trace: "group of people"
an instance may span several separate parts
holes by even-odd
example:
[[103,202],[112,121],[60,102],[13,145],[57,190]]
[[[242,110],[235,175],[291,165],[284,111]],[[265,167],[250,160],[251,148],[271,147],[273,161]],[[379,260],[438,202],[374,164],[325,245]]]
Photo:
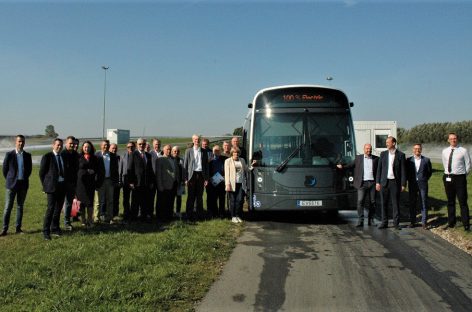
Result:
[[[61,236],[60,215],[64,209],[64,228],[72,231],[72,217],[73,205],[79,205],[82,226],[89,227],[98,222],[114,224],[118,221],[120,193],[122,189],[123,217],[121,222],[126,223],[139,220],[150,222],[155,215],[158,222],[168,222],[174,217],[181,218],[182,195],[188,191],[185,219],[195,221],[204,218],[203,209],[203,195],[205,188],[207,193],[207,211],[210,217],[226,217],[226,202],[228,202],[232,223],[240,223],[249,170],[245,160],[242,156],[238,137],[233,137],[231,143],[224,141],[221,148],[215,144],[211,150],[208,139],[202,139],[197,135],[192,135],[192,145],[186,149],[185,156],[181,159],[179,146],[166,145],[161,149],[161,141],[155,137],[150,145],[143,137],[127,143],[127,152],[118,156],[118,146],[106,140],[101,141],[100,150],[96,152],[93,144],[89,141],[83,142],[79,150],[79,140],[72,136],[67,137],[65,142],[59,138],[54,139],[51,150],[41,158],[39,173],[42,189],[47,197],[47,206],[44,218],[42,232],[45,240],[51,240],[51,235]],[[12,208],[16,196],[17,206],[16,233],[23,233],[22,228],[23,207],[29,186],[29,179],[32,169],[32,155],[24,150],[25,140],[24,135],[16,135],[15,148],[4,156],[3,173],[6,180],[6,199],[1,236],[7,235]]]
[[[381,221],[377,228],[382,229],[388,228],[388,207],[390,203],[392,208],[393,225],[395,229],[401,230],[400,221],[400,195],[408,184],[409,200],[409,213],[410,223],[408,227],[414,228],[417,223],[417,202],[421,209],[421,225],[423,229],[428,229],[428,182],[432,174],[432,167],[430,159],[422,155],[422,144],[413,144],[413,155],[408,158],[398,149],[395,137],[389,136],[386,140],[386,151],[381,152],[380,157],[373,155],[371,144],[365,144],[363,154],[357,156],[353,163],[344,166],[338,165],[339,169],[354,167],[354,186],[357,190],[357,206],[358,218],[357,227],[364,227],[364,207],[368,210],[367,220],[369,225],[374,225],[374,218],[376,202],[376,192],[380,192],[381,210]],[[471,157],[466,149],[458,145],[458,135],[452,132],[447,135],[450,146],[442,150],[442,161],[444,169],[443,182],[447,199],[448,221],[444,229],[453,228],[456,224],[456,198],[458,199],[461,213],[462,224],[465,231],[470,231],[470,222],[469,209],[467,201],[467,176],[471,169]]]

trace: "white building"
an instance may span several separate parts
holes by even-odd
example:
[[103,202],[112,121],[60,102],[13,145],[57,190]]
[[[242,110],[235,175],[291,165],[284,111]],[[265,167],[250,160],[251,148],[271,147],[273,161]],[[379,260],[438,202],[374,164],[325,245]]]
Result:
[[385,142],[388,136],[392,136],[397,138],[397,121],[353,121],[354,126],[356,141],[356,149],[358,154],[362,154],[363,150],[364,144],[369,143],[372,145],[372,154],[379,155],[382,151],[386,150],[385,146]]

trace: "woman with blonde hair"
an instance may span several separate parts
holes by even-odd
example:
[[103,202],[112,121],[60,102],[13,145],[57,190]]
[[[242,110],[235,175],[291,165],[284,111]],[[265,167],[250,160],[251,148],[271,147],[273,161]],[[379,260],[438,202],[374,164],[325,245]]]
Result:
[[238,223],[242,222],[241,218],[242,210],[242,206],[244,199],[244,195],[247,190],[247,181],[248,167],[244,159],[240,157],[240,149],[234,146],[230,151],[230,157],[225,160],[224,169],[226,190],[229,196],[229,207],[233,223]]

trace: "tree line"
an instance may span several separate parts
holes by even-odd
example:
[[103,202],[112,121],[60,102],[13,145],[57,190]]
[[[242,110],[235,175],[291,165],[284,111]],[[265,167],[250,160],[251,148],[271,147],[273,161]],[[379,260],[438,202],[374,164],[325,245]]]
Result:
[[426,123],[414,126],[411,129],[399,128],[397,130],[398,141],[404,143],[443,143],[447,142],[448,133],[453,132],[457,133],[458,136],[461,143],[472,143],[472,119],[467,121],[435,123]]

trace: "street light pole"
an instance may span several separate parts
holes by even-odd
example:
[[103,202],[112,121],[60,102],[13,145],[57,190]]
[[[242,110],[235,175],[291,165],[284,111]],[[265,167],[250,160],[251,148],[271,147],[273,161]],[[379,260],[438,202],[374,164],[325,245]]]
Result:
[[104,71],[104,87],[103,104],[103,124],[102,135],[102,139],[105,139],[105,123],[106,105],[106,78],[107,70],[110,68],[107,66],[102,66],[102,68]]

